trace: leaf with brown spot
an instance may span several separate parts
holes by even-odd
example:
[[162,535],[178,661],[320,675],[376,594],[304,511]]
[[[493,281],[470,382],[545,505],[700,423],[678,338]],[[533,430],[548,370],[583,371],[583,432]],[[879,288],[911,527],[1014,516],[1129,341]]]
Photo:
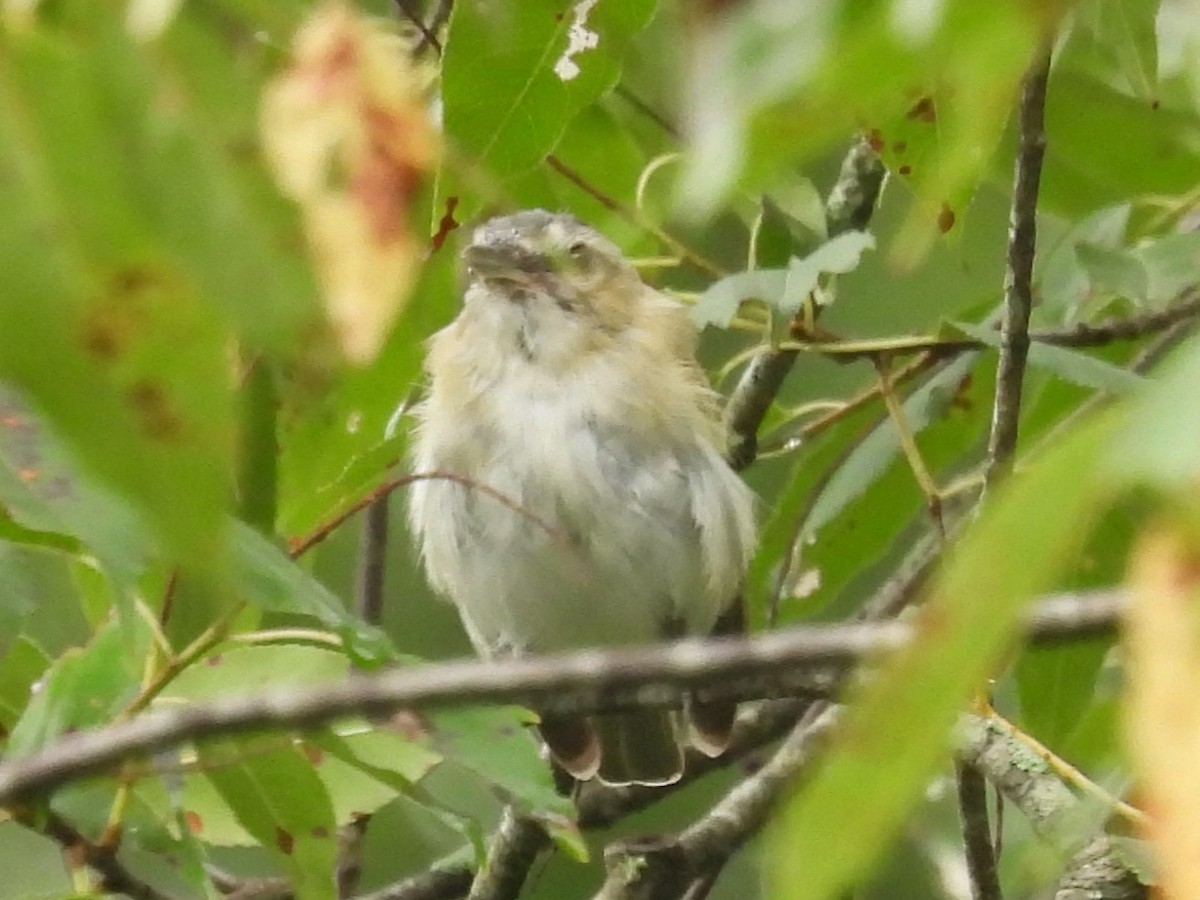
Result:
[[914,120],[929,124],[934,124],[937,120],[937,107],[934,98],[928,95],[924,95],[908,110],[905,116],[907,119]]
[[425,108],[420,83],[400,45],[373,20],[340,2],[321,5],[294,37],[291,66],[264,92],[261,110],[261,130],[264,148],[280,185],[301,207],[317,276],[322,285],[327,314],[346,358],[363,365],[375,358],[419,274],[423,251],[410,223],[416,191],[438,160],[439,139]]
[[195,835],[199,835],[203,834],[204,828],[204,824],[200,815],[193,811],[188,810],[184,812],[184,819],[190,832]]
[[325,900],[336,899],[334,872],[336,865],[336,842],[328,837],[336,832],[334,810],[327,789],[303,749],[291,741],[281,746],[278,734],[259,738],[234,738],[206,741],[196,748],[204,769],[203,777],[213,786],[244,829],[270,851],[291,882],[297,897]]
[[950,231],[956,223],[956,214],[947,202],[943,202],[939,210],[937,218],[937,226],[939,231],[944,234]]

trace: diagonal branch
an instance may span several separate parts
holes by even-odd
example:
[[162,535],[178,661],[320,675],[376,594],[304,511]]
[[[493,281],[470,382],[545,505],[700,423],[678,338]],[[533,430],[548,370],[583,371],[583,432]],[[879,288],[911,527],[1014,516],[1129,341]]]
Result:
[[[771,348],[755,357],[741,378],[730,399],[726,414],[733,442],[730,452],[730,464],[738,470],[748,467],[757,455],[757,433],[799,353],[793,349]],[[831,237],[849,230],[864,228],[872,216],[887,170],[865,140],[860,140],[850,150],[843,162],[839,176],[826,202],[827,233]]]
[[988,450],[986,477],[989,484],[1009,471],[1016,448],[1023,381],[1029,345],[1029,321],[1032,308],[1032,277],[1035,258],[1037,204],[1046,139],[1044,128],[1045,95],[1050,63],[1050,49],[1048,45],[1039,52],[1024,79],[1019,110],[1019,141],[1011,213],[1004,292],[1004,310],[1001,322],[1001,342],[996,394]]

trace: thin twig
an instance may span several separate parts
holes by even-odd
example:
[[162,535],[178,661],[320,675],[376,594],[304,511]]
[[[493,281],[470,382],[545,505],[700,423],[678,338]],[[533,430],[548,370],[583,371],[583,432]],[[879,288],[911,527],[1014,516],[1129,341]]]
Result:
[[964,839],[967,863],[974,900],[1001,900],[1001,893],[988,815],[987,792],[987,781],[979,770],[969,763],[959,760],[956,764],[959,815]]
[[570,548],[569,538],[559,530],[506,494],[478,481],[458,473],[445,471],[432,471],[420,473],[410,473],[390,480],[357,501],[349,507],[305,536],[289,539],[288,544],[289,555],[294,558],[301,556],[323,541],[339,527],[355,515],[398,488],[408,486],[418,481],[431,480],[451,481],[492,498],[539,528],[563,548]]
[[355,900],[454,900],[466,896],[472,883],[473,873],[465,867],[435,868],[400,881],[372,893],[360,896]]
[[984,479],[988,485],[1010,471],[1016,448],[1023,382],[1029,345],[1028,325],[1032,307],[1032,278],[1036,248],[1036,216],[1042,165],[1046,143],[1044,124],[1045,95],[1050,63],[1050,49],[1048,45],[1039,51],[1023,81],[1018,118],[1019,138],[1011,212],[1004,291],[1004,310],[1001,322],[1001,341],[996,391]]
[[682,140],[682,134],[678,128],[664,116],[635,94],[629,88],[622,84],[618,84],[614,89],[614,93],[643,115],[660,127],[666,134],[677,140]]
[[[521,703],[555,714],[578,714],[641,707],[671,707],[687,694],[728,696],[719,688],[741,677],[768,678],[773,671],[786,680],[796,669],[838,670],[863,656],[897,648],[911,639],[911,626],[897,622],[801,626],[742,639],[692,639],[641,648],[579,651],[554,657],[436,663],[366,675],[359,673],[321,687],[281,688],[144,713],[126,721],[65,735],[31,756],[0,762],[0,804],[39,794],[86,775],[100,773],[129,758],[201,738],[270,728],[305,729],[350,714],[378,715],[400,708],[427,708],[486,703]],[[1046,616],[1052,614],[1054,639],[1063,637],[1062,616],[1069,615],[1072,633],[1091,635],[1111,630],[1122,605],[1120,596],[1099,593],[1090,606],[1073,605],[1068,613],[1056,612],[1053,599],[1039,608],[1029,638],[1039,640]]]
[[[1121,317],[1112,317],[1097,323],[1081,323],[1059,328],[1028,331],[1028,342],[1080,349],[1104,346],[1119,341],[1133,340],[1166,330],[1177,323],[1196,317],[1200,312],[1200,290],[1191,288],[1181,294],[1179,299],[1162,310]],[[935,353],[945,359],[967,350],[986,349],[989,345],[971,338],[915,335],[865,339],[787,340],[778,345],[779,349],[821,354],[844,362],[859,358],[875,359],[881,354],[892,356],[919,353]]]
[[395,0],[397,6],[406,19],[416,28],[421,35],[421,39],[413,49],[413,57],[419,56],[426,47],[432,47],[439,57],[442,52],[442,46],[436,34],[448,17],[451,5],[450,0],[441,0],[429,25],[424,22],[418,12],[412,8],[411,0]]
[[367,507],[361,539],[356,578],[356,595],[359,615],[366,622],[378,625],[382,618],[389,525],[389,495],[385,494],[380,496]]
[[874,361],[881,393],[889,415],[897,434],[897,438],[903,453],[925,499],[928,512],[943,540],[946,536],[946,526],[942,516],[941,493],[921,454],[902,404],[894,392],[890,371],[890,360],[878,356]]

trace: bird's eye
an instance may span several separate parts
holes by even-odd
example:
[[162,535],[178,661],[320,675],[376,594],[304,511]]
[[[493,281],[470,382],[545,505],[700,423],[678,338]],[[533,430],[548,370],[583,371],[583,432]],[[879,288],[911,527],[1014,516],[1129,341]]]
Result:
[[577,242],[568,247],[568,254],[573,258],[578,260],[582,258],[586,255],[588,248],[584,242]]

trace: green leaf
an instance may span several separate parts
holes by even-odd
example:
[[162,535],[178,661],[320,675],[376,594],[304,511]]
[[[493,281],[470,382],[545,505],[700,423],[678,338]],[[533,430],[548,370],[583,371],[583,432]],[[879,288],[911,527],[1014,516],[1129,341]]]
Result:
[[6,738],[23,714],[33,695],[34,686],[42,677],[52,662],[51,657],[31,639],[19,635],[13,639],[0,657],[0,737]]
[[[888,5],[775,3],[739,5],[700,23],[687,99],[692,148],[676,196],[687,213],[709,216],[736,187],[757,192],[784,166],[813,158],[862,128],[864,122],[886,129],[921,118],[926,141],[937,151],[922,166],[921,205],[927,228],[942,227],[942,206],[966,197],[982,175],[1011,108],[1013,97],[1042,23],[1026,7],[955,0],[941,4],[937,16],[896,15]],[[895,136],[881,135],[881,150],[917,136],[896,131]],[[963,210],[950,209],[956,219]]]
[[1060,66],[1055,69],[1046,102],[1046,131],[1054,137],[1047,145],[1041,192],[1041,209],[1055,209],[1074,216],[1147,194],[1182,195],[1195,187],[1195,172],[1200,170],[1200,113],[1192,107],[1147,104],[1111,86]]
[[141,575],[152,547],[134,511],[118,497],[81,477],[77,467],[63,446],[47,429],[46,424],[11,391],[0,387],[0,501],[18,526],[40,533],[69,535],[87,547],[117,580],[129,587]]
[[[1028,359],[1029,365],[1047,369],[1065,380],[1082,386],[1119,394],[1124,394],[1144,388],[1148,382],[1144,377],[1079,350],[1035,342],[1029,346]],[[991,347],[1000,347],[1000,334],[993,329],[977,325],[955,322],[952,327]]]
[[727,328],[732,321],[741,302],[747,299],[760,299],[789,316],[798,311],[823,274],[842,274],[855,270],[863,252],[875,246],[874,237],[868,232],[851,231],[840,234],[823,243],[803,258],[792,258],[786,269],[762,269],[740,272],[719,279],[704,292],[692,310],[692,316],[698,327],[710,325]]
[[[759,600],[760,594],[777,606],[779,623],[815,618],[832,619],[854,613],[900,563],[912,541],[933,526],[907,459],[900,451],[894,424],[878,406],[849,418],[819,438],[812,449],[798,457],[766,527],[750,573],[752,618],[761,623],[770,607]],[[931,378],[904,401],[906,416],[926,465],[943,486],[976,466],[978,435],[987,424],[991,406],[992,369],[978,366],[978,354],[968,354]]]
[[345,677],[349,670],[349,662],[344,654],[323,648],[298,644],[272,644],[247,646],[226,646],[210,656],[180,672],[160,694],[162,701],[167,703],[204,701],[230,695],[273,688],[319,686]]
[[[135,161],[145,182],[142,195],[148,220],[205,297],[251,347],[290,355],[324,315],[296,209],[279,194],[258,149],[258,105],[264,79],[281,53],[263,37],[264,5],[258,4],[253,13],[231,21],[228,16],[203,5],[187,8],[150,52],[137,52],[138,66],[125,66],[127,79],[156,87],[144,100],[159,104],[153,117],[145,116],[128,127],[140,137]],[[291,33],[279,22],[276,40],[285,44]],[[171,97],[170,105],[160,103],[163,94]]]
[[[456,4],[450,19],[442,65],[442,96],[446,137],[465,158],[497,178],[506,179],[534,167],[553,151],[573,116],[616,84],[623,57],[633,36],[647,24],[656,6],[654,0],[630,0],[620,3],[555,0],[523,0],[516,2]],[[463,194],[444,172],[439,197]],[[477,207],[477,198],[470,196],[459,207],[463,215],[470,216]]]
[[378,629],[364,622],[347,609],[342,601],[262,535],[243,523],[237,522],[231,528],[234,542],[235,580],[242,594],[252,603],[264,610],[311,616],[338,633],[346,643],[346,649],[360,665],[372,666],[395,657],[395,651],[386,635]]
[[1044,232],[1039,236],[1047,246],[1040,248],[1035,273],[1035,293],[1039,300],[1038,315],[1054,325],[1076,318],[1090,299],[1091,281],[1075,248],[1082,245],[1117,251],[1124,246],[1131,210],[1127,202],[1091,214],[1068,227],[1055,242],[1046,239]]
[[994,672],[1017,624],[1020,609],[1055,579],[1077,549],[1108,488],[1100,464],[1116,423],[1110,418],[1088,422],[1026,468],[990,500],[982,518],[964,535],[915,620],[916,638],[882,663],[876,675],[862,684],[846,710],[834,744],[818,772],[785,805],[771,832],[770,876],[776,890],[798,900],[835,898],[860,880],[878,860],[946,750],[950,728],[969,696]]
[[504,791],[527,811],[549,813],[573,818],[572,803],[555,789],[549,766],[541,758],[529,727],[531,721],[528,712],[515,708],[472,708],[432,712],[428,717],[429,745],[440,754],[461,764]]
[[1087,274],[1089,281],[1089,288],[1093,295],[1115,296],[1135,301],[1145,298],[1149,292],[1149,276],[1143,263],[1130,251],[1108,249],[1082,242],[1075,245],[1075,252],[1081,267]]
[[418,285],[383,350],[369,367],[340,372],[338,380],[319,396],[295,391],[282,417],[280,470],[279,531],[290,536],[301,536],[329,520],[381,483],[397,461],[403,459],[409,424],[396,416],[397,410],[420,384],[424,339],[448,322],[457,310],[456,260],[449,244],[433,254],[426,263]]
[[1161,307],[1197,284],[1197,273],[1200,269],[1200,232],[1191,232],[1167,234],[1157,239],[1140,244],[1133,251],[1147,272],[1148,284],[1146,298],[1152,306]]
[[400,734],[372,730],[366,725],[340,724],[336,733],[322,732],[306,737],[306,748],[330,796],[339,822],[348,822],[353,816],[371,813],[395,799],[398,792],[411,795],[411,790],[442,758],[415,741]]
[[1193,337],[1179,351],[1160,379],[1156,379],[1132,407],[1130,416],[1110,460],[1111,476],[1125,483],[1142,483],[1170,490],[1192,485],[1200,473],[1200,404],[1179,401],[1193,396],[1200,381],[1200,339]]
[[0,375],[16,384],[49,420],[86,470],[136,505],[171,557],[217,598],[232,424],[225,336],[213,312],[162,248],[138,201],[144,186],[138,167],[129,165],[130,147],[138,147],[138,135],[129,132],[130,119],[149,115],[146,77],[129,77],[138,55],[115,16],[88,26],[86,42],[46,30],[10,31],[0,37],[0,176],[7,188],[0,249]]
[[[888,417],[853,449],[827,483],[814,503],[802,527],[800,541],[807,543],[848,504],[868,489],[900,454],[899,435],[892,418]],[[908,425],[914,435],[945,414],[954,399],[955,391],[975,365],[978,356],[968,353],[958,359],[906,399],[903,404]]]
[[1104,65],[1109,71],[1116,67],[1124,77],[1129,91],[1143,101],[1152,101],[1157,97],[1158,83],[1158,56],[1156,24],[1161,0],[1090,0],[1081,4],[1078,11],[1078,20],[1091,30]]
[[[110,623],[98,632],[86,647],[69,650],[58,659],[40,681],[21,717],[12,729],[8,752],[14,757],[28,755],[69,730],[105,723],[135,695],[140,683],[140,659],[129,656],[126,629]],[[143,649],[148,639],[144,626],[138,635]]]
[[335,900],[337,893],[334,875],[337,858],[336,824],[333,808],[323,784],[306,756],[294,745],[279,746],[279,739],[235,739],[208,740],[197,748],[205,776],[236,816],[239,823],[268,851],[288,877],[298,900]]
[[787,286],[788,269],[759,269],[740,272],[721,278],[705,290],[691,311],[693,320],[699,328],[711,325],[724,329],[729,327],[742,301],[754,299],[775,303],[782,297]]

